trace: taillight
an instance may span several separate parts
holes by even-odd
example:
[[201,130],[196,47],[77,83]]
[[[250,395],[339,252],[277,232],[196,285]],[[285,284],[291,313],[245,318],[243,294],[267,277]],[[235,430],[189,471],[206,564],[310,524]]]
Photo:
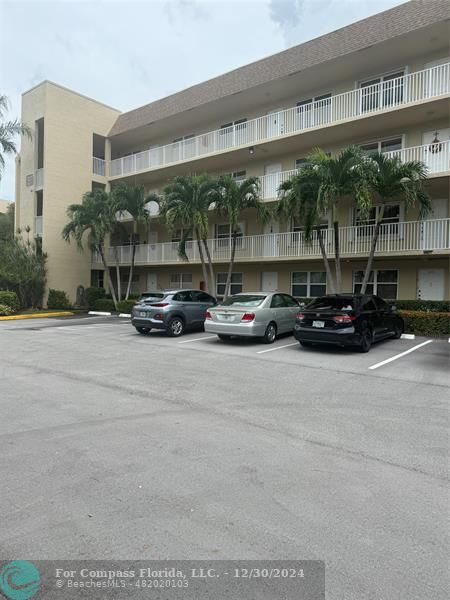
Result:
[[242,316],[241,321],[247,322],[250,322],[254,320],[255,318],[255,313],[246,313]]
[[153,303],[151,304],[150,305],[150,306],[155,307],[162,307],[160,308],[168,306],[168,303]]
[[212,315],[211,315],[210,311],[206,311],[205,314],[205,320],[210,320],[212,319]]
[[163,321],[164,318],[162,314],[156,314],[151,317],[155,320],[158,320]]
[[296,319],[300,320],[304,320],[305,318],[305,314],[300,312],[298,314],[297,312],[295,316],[296,318]]
[[337,323],[341,324],[345,323],[349,323],[355,320],[356,318],[356,316],[344,315],[337,315],[333,317],[333,320]]

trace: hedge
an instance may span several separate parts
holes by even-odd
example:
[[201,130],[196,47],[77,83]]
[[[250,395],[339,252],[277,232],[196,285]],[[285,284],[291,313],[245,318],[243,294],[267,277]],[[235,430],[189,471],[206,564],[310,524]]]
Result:
[[14,312],[14,310],[9,306],[5,304],[0,304],[0,316],[9,316],[13,314]]
[[70,307],[70,303],[65,292],[61,290],[50,289],[47,302],[47,307],[55,309],[64,309]]
[[106,312],[113,312],[115,311],[115,307],[113,301],[109,299],[104,298],[100,298],[94,302],[94,306],[93,309],[97,311]]
[[417,335],[430,336],[448,336],[450,333],[450,312],[431,312],[403,310],[398,313],[403,317],[405,324],[405,332],[409,333],[413,333]]
[[12,312],[16,311],[19,307],[19,302],[17,294],[13,291],[9,291],[5,290],[6,291],[0,291],[0,305],[2,305],[10,308]]
[[129,300],[123,300],[118,302],[118,308],[119,312],[129,314],[131,313],[132,309],[135,305],[136,304],[136,300],[132,299],[127,299]]
[[394,305],[400,310],[418,311],[431,312],[450,312],[450,302],[448,301],[415,300],[394,300],[389,302],[389,304]]
[[87,305],[90,309],[95,309],[95,303],[97,300],[105,298],[106,292],[104,288],[94,287],[90,287],[85,289],[85,298]]

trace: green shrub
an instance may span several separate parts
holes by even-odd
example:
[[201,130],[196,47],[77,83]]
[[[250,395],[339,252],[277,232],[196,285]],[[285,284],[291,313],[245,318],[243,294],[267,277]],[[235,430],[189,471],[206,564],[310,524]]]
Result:
[[106,292],[104,288],[94,287],[90,287],[85,290],[85,298],[87,305],[89,309],[95,309],[95,303],[97,300],[105,298]]
[[115,311],[115,309],[113,301],[109,299],[103,298],[99,298],[101,299],[96,300],[94,304],[94,310],[102,312],[111,312]]
[[401,310],[400,314],[403,318],[405,322],[405,332],[409,333],[413,333],[417,335],[430,336],[448,336],[450,333],[450,312],[432,312]]
[[0,305],[6,306],[11,308],[14,313],[19,307],[19,302],[17,294],[13,291],[8,291],[0,291]]
[[119,312],[129,314],[131,313],[132,309],[136,303],[136,300],[132,299],[127,299],[129,300],[123,300],[119,302],[118,303],[118,308]]
[[0,304],[0,316],[9,316],[13,314],[14,312],[14,310],[9,306],[5,304]]
[[415,300],[395,300],[388,303],[394,305],[400,310],[420,311],[427,312],[450,312],[450,302],[448,301]]
[[64,309],[69,307],[70,303],[65,292],[61,290],[50,289],[47,302],[47,307],[55,309]]

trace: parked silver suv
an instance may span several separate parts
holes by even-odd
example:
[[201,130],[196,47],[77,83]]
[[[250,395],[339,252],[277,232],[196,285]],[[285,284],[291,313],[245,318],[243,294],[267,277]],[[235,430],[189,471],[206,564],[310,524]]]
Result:
[[202,290],[192,289],[178,289],[156,292],[148,297],[143,298],[133,307],[131,319],[132,324],[140,334],[147,334],[152,329],[161,329],[166,331],[170,337],[180,337],[186,329],[202,328],[205,319],[206,311],[217,303],[216,299]]

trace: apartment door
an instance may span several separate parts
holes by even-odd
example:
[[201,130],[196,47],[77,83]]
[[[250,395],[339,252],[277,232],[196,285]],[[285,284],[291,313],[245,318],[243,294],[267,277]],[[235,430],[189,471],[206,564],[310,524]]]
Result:
[[149,231],[147,238],[148,245],[147,243],[148,261],[151,262],[156,262],[160,259],[159,252],[159,248],[157,243],[158,239],[158,231]]
[[267,137],[276,137],[284,134],[285,116],[284,109],[280,108],[275,110],[268,113],[267,122]]
[[417,293],[418,299],[429,300],[444,300],[445,276],[444,269],[427,269],[423,268],[418,270]]
[[268,292],[272,292],[278,289],[278,272],[262,272],[261,281],[261,291]]
[[271,257],[278,256],[279,252],[279,225],[277,221],[272,221],[264,226],[263,247],[264,257]]
[[448,214],[448,199],[442,198],[440,199],[433,199],[431,203],[431,210],[421,224],[421,235],[422,247],[424,250],[443,249],[448,248],[449,238],[449,225],[447,220]]
[[276,164],[272,164],[264,166],[264,173],[265,175],[262,193],[264,199],[271,199],[277,197],[278,190],[281,180],[280,174],[282,170],[282,165],[278,163]]
[[450,168],[450,127],[423,133],[422,138],[423,147],[420,158],[427,166],[430,172],[432,173],[448,171]]
[[146,291],[155,291],[158,289],[157,284],[157,274],[153,272],[149,272],[151,273],[147,273],[147,280]]

